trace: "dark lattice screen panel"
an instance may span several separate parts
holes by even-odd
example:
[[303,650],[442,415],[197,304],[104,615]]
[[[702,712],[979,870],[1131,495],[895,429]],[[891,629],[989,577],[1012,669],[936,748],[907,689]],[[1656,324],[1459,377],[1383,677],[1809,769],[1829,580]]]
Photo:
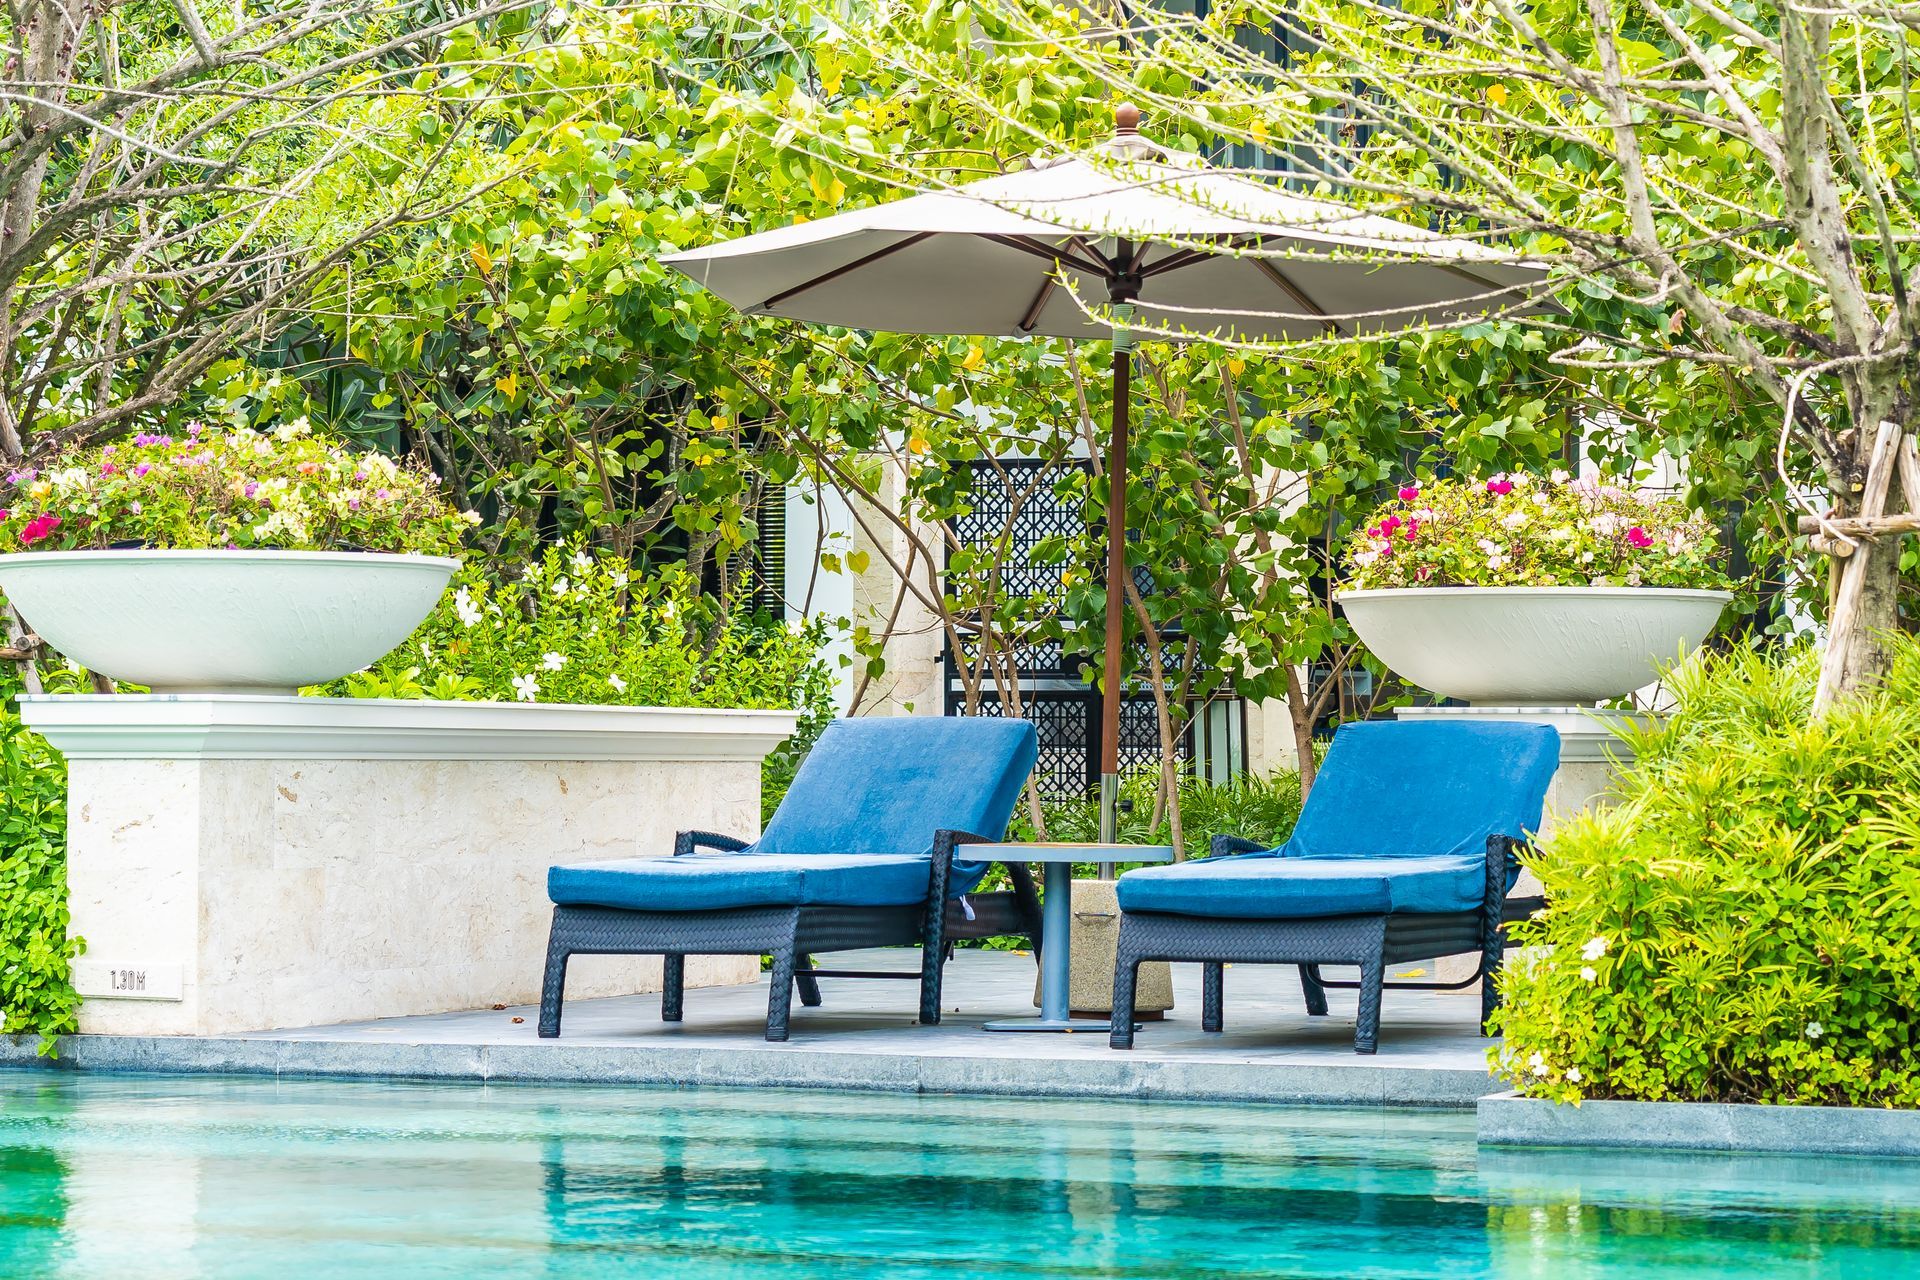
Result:
[[752,600],[755,609],[763,609],[777,617],[784,617],[785,603],[783,596],[786,560],[787,523],[786,514],[786,491],[781,487],[769,485],[755,510],[754,521],[757,532],[753,558],[754,588]]
[[[1100,732],[1100,703],[1083,692],[1039,690],[1022,694],[1022,712],[1035,725],[1040,747],[1034,775],[1042,794],[1052,799],[1085,799],[1098,776],[1098,748]],[[1154,705],[1150,697],[1130,698],[1122,706],[1121,733],[1121,772],[1157,768],[1159,744]],[[996,693],[982,693],[978,714],[991,717],[1005,716],[1007,707]],[[1179,748],[1182,761],[1190,758],[1191,742],[1184,736]],[[964,714],[964,703],[949,706],[949,714]]]

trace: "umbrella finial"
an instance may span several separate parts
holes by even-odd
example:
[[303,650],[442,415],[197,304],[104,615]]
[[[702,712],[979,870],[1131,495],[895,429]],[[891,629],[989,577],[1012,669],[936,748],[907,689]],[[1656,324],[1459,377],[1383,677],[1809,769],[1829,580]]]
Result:
[[1124,102],[1115,107],[1114,116],[1117,137],[1125,137],[1137,135],[1142,113],[1137,106],[1129,102]]

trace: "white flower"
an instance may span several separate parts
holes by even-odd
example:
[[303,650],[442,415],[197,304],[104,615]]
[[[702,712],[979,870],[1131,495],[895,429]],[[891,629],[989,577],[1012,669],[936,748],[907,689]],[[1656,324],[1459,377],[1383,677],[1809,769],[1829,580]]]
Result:
[[1585,981],[1592,983],[1597,980],[1597,971],[1591,966],[1585,966],[1580,971],[1579,976]]
[[423,640],[419,645],[419,649],[423,660],[431,661],[431,651],[428,642]]
[[1581,563],[1586,564],[1591,564],[1594,560],[1594,552],[1588,551],[1581,554]]
[[539,688],[534,676],[529,674],[513,677],[512,684],[517,700],[531,702],[538,698]]
[[583,572],[590,569],[593,564],[593,559],[583,548],[575,551],[571,557],[571,561],[576,569]]
[[1496,553],[1488,557],[1487,568],[1497,570],[1505,566],[1507,559],[1505,555]]
[[1823,1036],[1824,1030],[1822,1024],[1817,1021],[1812,1021],[1806,1026],[1805,1033],[1809,1039],[1816,1040]]
[[1537,1077],[1544,1077],[1549,1074],[1549,1068],[1542,1054],[1536,1052],[1530,1057],[1529,1062],[1533,1075]]
[[1549,478],[1554,485],[1566,485],[1571,478],[1569,471],[1562,468],[1557,468],[1550,473]]
[[552,586],[552,592],[557,597],[564,597],[570,592],[570,584],[566,578],[562,577],[555,580]]
[[617,588],[625,588],[628,584],[630,576],[623,570],[614,572],[612,577],[613,585]]
[[1582,948],[1582,958],[1588,961],[1596,960],[1607,953],[1609,945],[1608,940],[1603,936],[1597,935],[1588,941]]
[[671,619],[676,616],[676,609],[675,602],[670,599],[665,601],[662,607],[661,612],[664,618]]
[[558,652],[550,651],[543,655],[542,663],[547,671],[558,671],[563,668],[567,660],[566,656]]
[[1582,1080],[1582,1075],[1577,1065],[1567,1068],[1566,1077],[1569,1082],[1578,1083]]
[[1518,529],[1528,524],[1531,518],[1527,512],[1517,510],[1504,517],[1500,522],[1502,526],[1508,529]]
[[613,673],[608,676],[608,682],[612,688],[619,692],[624,693],[628,687],[628,682],[617,673]]
[[475,605],[467,590],[463,587],[457,591],[453,601],[456,614],[463,626],[470,628],[478,623],[482,616],[480,611]]

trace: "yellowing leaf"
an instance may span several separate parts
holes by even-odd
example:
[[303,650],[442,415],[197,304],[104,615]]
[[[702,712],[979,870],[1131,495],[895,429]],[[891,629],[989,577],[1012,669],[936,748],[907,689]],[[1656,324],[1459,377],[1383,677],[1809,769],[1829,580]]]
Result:
[[915,432],[909,437],[908,444],[909,451],[916,455],[923,455],[929,452],[931,447],[930,442],[921,434]]
[[491,256],[485,245],[476,243],[469,250],[470,256],[476,267],[483,276],[490,275],[492,266]]
[[1255,142],[1263,144],[1269,139],[1269,128],[1263,118],[1255,117],[1249,125],[1249,132]]
[[1509,92],[1504,84],[1496,83],[1486,88],[1485,95],[1488,101],[1496,107],[1503,107],[1508,100]]
[[984,350],[979,344],[972,344],[969,348],[961,363],[961,367],[970,372],[980,369],[985,363]]
[[1225,362],[1226,368],[1232,376],[1237,377],[1244,372],[1246,365],[1245,360],[1237,357],[1230,357]]
[[510,399],[517,393],[518,384],[517,373],[510,370],[503,376],[496,380],[496,387],[503,397]]
[[810,185],[816,197],[825,202],[836,205],[844,198],[846,191],[845,185],[838,177],[831,177],[824,184],[817,172],[810,179]]

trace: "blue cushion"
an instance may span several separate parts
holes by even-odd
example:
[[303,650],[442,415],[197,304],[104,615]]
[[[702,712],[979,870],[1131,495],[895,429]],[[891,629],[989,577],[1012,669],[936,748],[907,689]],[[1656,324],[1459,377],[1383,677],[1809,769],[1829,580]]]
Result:
[[[953,829],[1001,839],[1037,756],[1037,734],[1031,722],[999,718],[906,716],[837,720],[828,726],[806,757],[789,790],[753,851],[779,854],[878,853],[930,855],[936,830]],[[955,895],[972,891],[987,870],[987,864],[956,861],[948,890]]]
[[1477,908],[1485,897],[1485,848],[1490,835],[1528,836],[1539,827],[1546,791],[1558,766],[1559,734],[1548,725],[1422,720],[1348,724],[1338,730],[1289,841],[1271,851],[1130,871],[1118,883],[1121,909],[1213,916],[1290,918],[1395,912],[1450,912]]
[[[838,720],[828,726],[808,754],[762,838],[743,852],[560,865],[549,872],[549,893],[554,903],[665,911],[772,905],[890,906],[925,902],[935,832],[951,828],[1000,840],[1037,756],[1036,729],[1023,719],[909,717]],[[990,864],[955,861],[948,885],[951,896],[972,892]]]
[[687,911],[778,905],[896,906],[925,903],[931,865],[927,858],[908,855],[819,855],[696,854],[687,856],[626,859],[551,867],[548,879],[549,896],[555,904],[600,906],[638,910]]
[[1328,857],[1484,855],[1488,835],[1527,836],[1539,828],[1546,791],[1559,763],[1559,734],[1548,725],[1426,720],[1345,724],[1337,732],[1290,839],[1275,852],[1284,857]]
[[1447,855],[1430,857],[1282,858],[1256,854],[1215,858],[1127,872],[1118,883],[1118,901],[1123,911],[1172,913],[1207,917],[1300,918],[1396,912],[1449,912],[1477,910],[1484,899],[1485,872],[1484,856]]

